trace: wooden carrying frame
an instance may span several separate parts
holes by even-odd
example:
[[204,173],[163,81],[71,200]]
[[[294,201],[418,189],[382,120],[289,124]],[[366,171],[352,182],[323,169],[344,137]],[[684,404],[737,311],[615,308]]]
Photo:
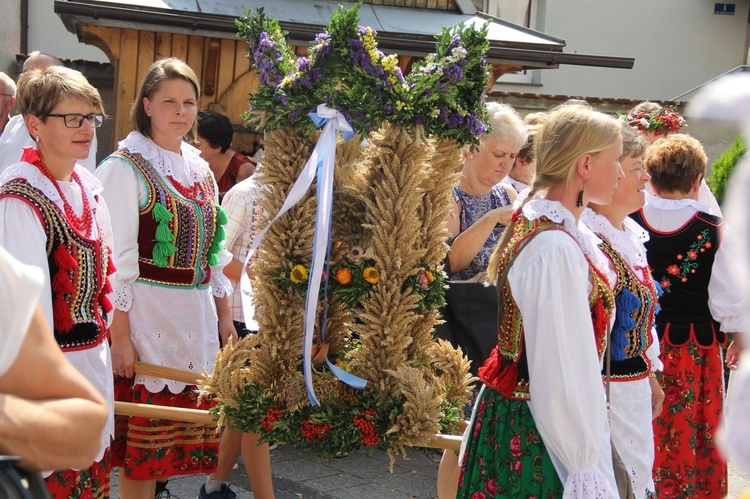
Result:
[[[144,417],[158,419],[166,419],[216,426],[216,417],[207,411],[196,409],[178,408],[126,402],[114,401],[115,415]],[[193,372],[149,364],[136,361],[134,365],[134,371],[138,374],[152,376],[196,385],[200,383],[201,376]],[[423,447],[449,449],[459,452],[462,439],[462,435],[455,435],[435,434],[431,441]],[[461,426],[460,431],[464,430],[466,426],[466,421]]]

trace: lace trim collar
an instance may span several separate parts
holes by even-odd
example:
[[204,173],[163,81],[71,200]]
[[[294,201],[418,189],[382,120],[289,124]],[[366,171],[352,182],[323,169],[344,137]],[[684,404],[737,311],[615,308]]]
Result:
[[[33,187],[41,191],[45,196],[58,205],[62,206],[62,200],[57,190],[52,182],[46,177],[41,172],[37,167],[31,164],[23,162],[11,166],[5,169],[0,177],[0,185],[8,181],[19,178],[23,178]],[[85,194],[88,197],[89,205],[94,208],[98,206],[95,196],[99,195],[103,191],[103,186],[99,180],[90,172],[85,168],[76,163],[74,170],[78,175],[84,188]],[[66,182],[61,182],[64,189]]]
[[197,149],[183,141],[181,145],[181,155],[161,148],[148,138],[136,131],[132,131],[124,140],[119,143],[118,147],[143,156],[152,166],[155,170],[163,176],[170,176],[184,185],[190,185],[205,180],[209,169],[207,163],[201,157]]
[[624,221],[625,230],[620,230],[614,227],[605,216],[599,214],[587,207],[580,219],[595,233],[607,241],[612,247],[627,263],[631,268],[644,267],[648,265],[645,248],[642,243],[649,239],[647,232],[643,229],[634,221],[628,217]]
[[690,207],[704,213],[711,213],[711,208],[707,205],[701,203],[696,200],[684,198],[685,199],[666,199],[650,193],[646,192],[646,204],[662,210],[679,210]]
[[574,238],[584,253],[599,270],[606,274],[611,273],[608,266],[605,256],[597,246],[602,242],[592,231],[581,222],[577,224],[572,213],[559,202],[545,199],[532,199],[524,205],[522,210],[525,217],[532,220],[545,216],[555,223],[562,224],[565,228]]

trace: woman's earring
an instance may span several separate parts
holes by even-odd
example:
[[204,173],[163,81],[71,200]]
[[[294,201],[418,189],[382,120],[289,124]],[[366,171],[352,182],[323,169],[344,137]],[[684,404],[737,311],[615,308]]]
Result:
[[583,197],[584,191],[583,187],[582,187],[578,194],[576,205],[578,207],[582,207],[583,205]]
[[40,138],[38,134],[35,139],[36,142],[38,143],[40,140]]

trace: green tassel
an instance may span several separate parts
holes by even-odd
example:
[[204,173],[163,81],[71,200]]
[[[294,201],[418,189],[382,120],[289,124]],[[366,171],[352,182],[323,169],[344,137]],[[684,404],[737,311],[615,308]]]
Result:
[[167,207],[160,203],[156,203],[152,211],[152,215],[155,221],[159,223],[166,223],[170,221],[175,215],[169,211]]
[[214,237],[214,242],[219,242],[219,243],[223,242],[226,238],[226,232],[223,226],[217,226],[216,231]]
[[170,243],[174,241],[174,237],[169,228],[168,223],[159,223],[156,230],[156,240],[159,242]]
[[153,254],[153,259],[156,265],[160,267],[167,267],[168,263],[167,258],[177,252],[177,247],[170,242],[157,242],[154,247]]
[[226,212],[222,207],[217,205],[216,207],[217,215],[217,224],[220,225],[226,225],[228,222],[228,216]]
[[208,255],[208,262],[209,266],[215,266],[219,264],[219,259],[217,254],[216,253],[212,253]]

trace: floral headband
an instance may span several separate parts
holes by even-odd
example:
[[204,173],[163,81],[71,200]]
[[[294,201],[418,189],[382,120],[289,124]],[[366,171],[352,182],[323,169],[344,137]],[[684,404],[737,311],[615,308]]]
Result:
[[658,113],[651,114],[642,112],[636,113],[630,112],[626,115],[622,114],[619,116],[623,119],[631,126],[645,132],[652,132],[656,135],[678,132],[681,128],[687,126],[684,119],[674,108],[670,106]]

